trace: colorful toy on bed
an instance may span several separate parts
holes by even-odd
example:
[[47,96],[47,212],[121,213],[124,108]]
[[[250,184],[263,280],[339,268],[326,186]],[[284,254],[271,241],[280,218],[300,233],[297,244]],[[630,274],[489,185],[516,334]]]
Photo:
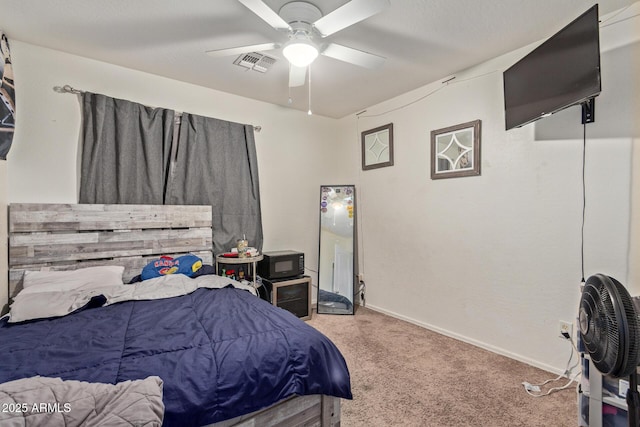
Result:
[[143,268],[141,274],[141,279],[145,280],[171,274],[183,274],[191,278],[202,266],[202,260],[198,257],[192,254],[189,254],[174,258],[167,256],[163,256],[158,259],[152,261]]

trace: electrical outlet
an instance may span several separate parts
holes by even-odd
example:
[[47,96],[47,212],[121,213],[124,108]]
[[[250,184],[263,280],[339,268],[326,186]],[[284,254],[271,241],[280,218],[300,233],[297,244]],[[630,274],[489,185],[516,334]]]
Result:
[[357,275],[358,279],[359,282],[363,282],[364,280],[364,274],[361,273]]
[[559,337],[562,339],[570,339],[571,336],[572,338],[573,328],[573,324],[569,322],[563,321],[559,321]]

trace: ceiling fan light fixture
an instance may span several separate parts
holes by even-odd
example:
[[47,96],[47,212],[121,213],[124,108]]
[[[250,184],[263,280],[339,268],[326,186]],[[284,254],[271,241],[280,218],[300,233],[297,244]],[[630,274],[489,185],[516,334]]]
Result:
[[318,57],[318,49],[310,42],[306,40],[295,39],[288,42],[283,49],[283,54],[288,61],[293,65],[297,67],[305,67],[312,63]]

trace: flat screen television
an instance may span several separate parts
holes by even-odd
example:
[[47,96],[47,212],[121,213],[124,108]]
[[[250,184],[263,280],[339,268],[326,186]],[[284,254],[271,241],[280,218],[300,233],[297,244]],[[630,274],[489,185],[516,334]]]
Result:
[[506,130],[519,127],[573,105],[584,103],[598,95],[601,91],[598,5],[596,4],[508,69],[503,74]]

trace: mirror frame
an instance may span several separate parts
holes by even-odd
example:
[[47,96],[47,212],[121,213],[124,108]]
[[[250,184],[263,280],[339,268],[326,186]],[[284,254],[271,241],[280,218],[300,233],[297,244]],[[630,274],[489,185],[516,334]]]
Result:
[[[437,179],[480,175],[480,170],[481,132],[481,119],[432,131],[431,134],[431,179]],[[472,163],[471,167],[466,168],[441,171],[438,170],[437,155],[437,138],[442,135],[455,133],[470,130],[473,132],[471,153]]]
[[[357,230],[357,215],[356,186],[352,184],[346,185],[320,185],[319,219],[318,252],[318,268],[317,285],[318,293],[316,297],[316,313],[321,314],[352,315],[355,314],[356,300],[355,302],[358,272],[357,239],[358,235]],[[352,251],[352,285],[351,294],[348,299],[351,301],[351,312],[345,310],[344,312],[322,311],[321,308],[319,294],[321,289],[321,284],[320,280],[322,267],[322,218],[323,188],[339,188],[350,187],[353,191],[353,224],[352,243],[351,247]]]

